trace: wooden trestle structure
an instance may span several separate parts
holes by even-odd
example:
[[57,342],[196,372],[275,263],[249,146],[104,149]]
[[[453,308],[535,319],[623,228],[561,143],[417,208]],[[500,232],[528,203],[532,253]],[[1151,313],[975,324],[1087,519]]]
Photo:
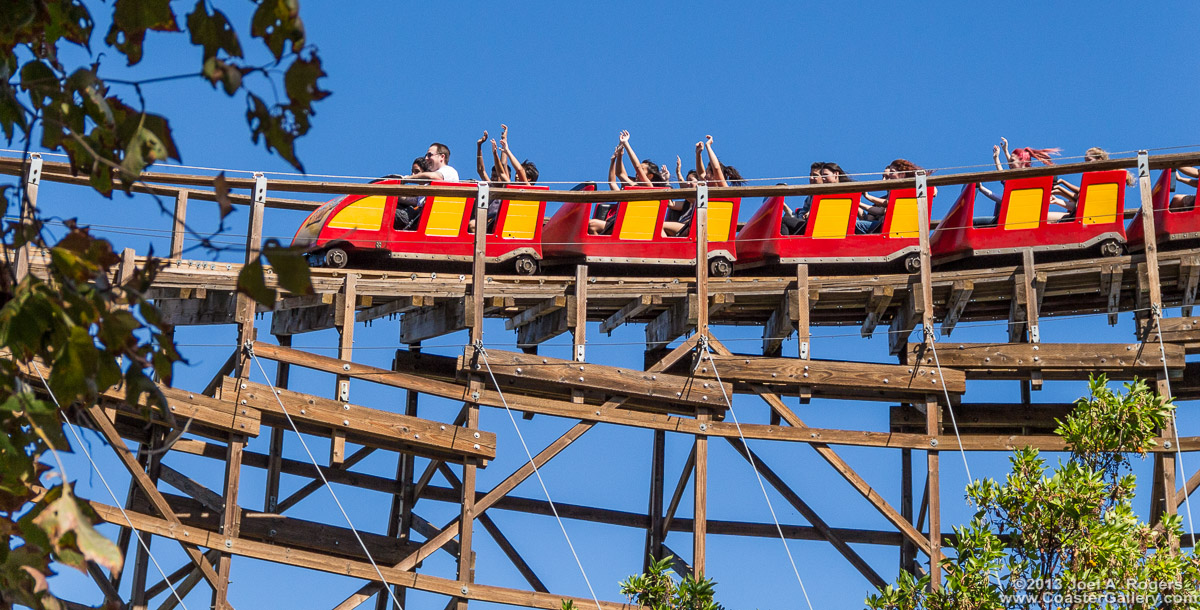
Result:
[[[116,394],[73,418],[103,434],[133,478],[124,510],[140,535],[180,543],[191,560],[169,576],[183,593],[202,583],[212,588],[215,608],[227,608],[231,557],[247,557],[362,579],[364,585],[336,608],[354,608],[375,597],[378,609],[391,605],[374,569],[336,512],[324,524],[288,517],[288,510],[321,486],[310,464],[282,457],[287,412],[303,434],[327,438],[332,450],[321,470],[331,483],[371,490],[391,500],[386,525],[366,524],[363,540],[400,602],[409,588],[442,594],[461,609],[472,599],[551,610],[570,597],[550,592],[487,514],[490,508],[549,515],[548,502],[509,495],[534,469],[526,462],[489,490],[476,488],[476,471],[509,447],[497,447],[495,433],[478,428],[480,408],[503,408],[578,422],[532,457],[543,466],[600,422],[653,431],[649,510],[641,515],[597,506],[558,504],[561,516],[645,530],[648,555],[676,554],[663,543],[668,532],[692,531],[694,553],[680,559],[680,569],[705,572],[707,535],[775,536],[773,524],[708,520],[709,440],[725,440],[749,461],[754,455],[740,438],[809,445],[891,525],[887,531],[835,527],[815,512],[775,467],[756,461],[764,480],[809,522],[784,528],[787,538],[828,541],[873,585],[886,581],[850,544],[895,545],[902,568],[918,572],[938,563],[944,540],[938,456],[961,447],[945,413],[951,405],[959,421],[963,450],[1006,451],[1025,446],[1058,451],[1063,444],[1050,430],[1069,405],[1033,403],[1029,394],[1047,380],[1081,380],[1101,371],[1113,379],[1149,378],[1181,399],[1200,398],[1200,365],[1184,358],[1200,350],[1200,318],[1190,317],[1200,279],[1200,249],[1160,251],[1154,246],[1148,176],[1142,176],[1142,216],[1150,243],[1133,256],[1036,262],[1032,254],[995,266],[933,271],[929,258],[927,222],[921,228],[923,264],[916,275],[819,275],[803,264],[779,274],[711,279],[702,263],[690,277],[597,276],[581,265],[571,275],[515,276],[485,274],[481,257],[461,275],[415,271],[313,269],[314,295],[280,297],[270,321],[271,342],[255,335],[256,305],[235,290],[239,265],[181,258],[188,202],[214,200],[211,177],[150,174],[133,189],[177,198],[172,248],[151,295],[173,325],[236,324],[239,341],[206,388],[164,388],[177,418],[191,427],[164,452],[155,451],[173,431],[163,420],[144,421],[138,405],[124,405]],[[250,207],[246,261],[258,256],[266,208],[312,209],[313,202],[267,198],[266,190],[393,194],[421,188],[230,179],[229,186],[254,193],[232,199]],[[1137,311],[1137,330],[1126,344],[1040,343],[1037,327],[1042,317],[1084,313],[1116,314]],[[891,404],[890,430],[857,430],[810,428],[783,399],[784,394],[809,400],[869,400]],[[895,364],[812,359],[810,328],[821,325],[858,325],[864,337],[886,326]],[[138,609],[167,592],[166,583],[148,584],[147,560],[118,507],[93,500],[100,518],[123,527],[119,542],[131,555],[132,598],[120,599],[121,575],[92,574],[106,597]],[[1200,437],[1175,438],[1168,428],[1154,449],[1152,513],[1173,512],[1200,483],[1200,471],[1177,490],[1176,451],[1200,451]],[[628,324],[646,324],[645,369],[633,370],[590,363],[585,351],[588,324],[602,332]],[[900,498],[885,498],[838,454],[843,445],[899,451],[903,488]],[[473,566],[475,525],[483,526],[530,584],[526,590],[479,584]],[[400,343],[390,370],[353,362],[355,325],[398,315]],[[960,321],[1008,320],[1008,333],[996,344],[937,342],[938,368],[932,354],[935,327],[947,336]],[[178,453],[224,461],[225,487],[213,491],[163,461]],[[359,405],[349,395],[349,380],[405,389],[405,412]],[[1010,404],[969,401],[968,389],[976,379],[1019,380],[1024,401]],[[721,325],[760,325],[764,340],[755,354],[733,354],[709,329]],[[668,433],[691,439],[695,445],[671,496],[664,448]],[[290,375],[301,368],[335,375],[338,383],[325,397],[287,390]],[[524,352],[478,349],[487,317],[504,319]],[[759,396],[771,409],[758,421],[744,412],[739,427],[726,418],[724,393]],[[290,347],[294,334],[337,328],[337,358]],[[470,335],[459,358],[421,354],[421,342],[465,329]],[[352,467],[374,451],[398,455],[395,479],[355,472]],[[414,509],[419,500],[459,503],[460,517],[441,525],[424,521]],[[439,422],[418,411],[421,394],[462,402],[457,419]],[[46,163],[27,180],[34,203],[40,182],[85,183],[59,164]],[[712,189],[714,195],[804,194],[846,188],[799,186]],[[570,361],[537,356],[537,345],[565,333],[574,341]],[[274,397],[269,386],[250,381],[251,355],[278,363]],[[437,575],[417,572],[422,560],[441,551],[456,557],[457,572]],[[16,256],[17,273],[44,273],[45,253],[25,250]],[[938,186],[999,178],[999,172],[930,178]],[[266,469],[265,489],[247,489],[239,475],[247,468]],[[1194,154],[1150,158],[1155,169],[1199,162]],[[914,489],[913,451],[926,454],[925,490]],[[312,481],[285,499],[278,494],[283,474]],[[601,200],[604,193],[550,193],[552,201]],[[690,481],[695,509],[690,519],[675,514]],[[248,438],[270,434],[268,453],[245,451]],[[144,260],[128,249],[114,282]],[[783,357],[782,341],[795,333],[800,357]],[[23,176],[22,160],[0,160],[0,171]],[[1089,170],[1132,166],[1131,159],[1089,164]],[[1071,165],[1024,170],[1029,174],[1079,171]],[[697,209],[697,235],[704,236],[705,210]],[[1168,307],[1183,307],[1183,317],[1163,318]],[[644,558],[631,556],[628,573],[638,572]],[[502,398],[486,373],[490,370],[504,387]],[[601,601],[601,608],[625,607],[620,601]],[[486,205],[477,209],[477,226],[483,226]],[[430,484],[439,472],[451,486]]]

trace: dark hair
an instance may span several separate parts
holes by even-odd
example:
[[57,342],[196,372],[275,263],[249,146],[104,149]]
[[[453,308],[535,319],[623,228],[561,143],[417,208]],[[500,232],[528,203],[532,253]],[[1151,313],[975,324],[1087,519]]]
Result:
[[422,172],[429,171],[428,166],[424,157],[417,157],[411,164],[419,167],[419,172],[418,173]]
[[490,172],[490,181],[495,182],[501,181],[501,164],[494,164]]
[[441,143],[435,142],[430,145],[435,149],[437,153],[445,155],[446,161],[448,163],[450,156],[450,149],[445,145]]
[[742,186],[745,184],[745,180],[737,169],[732,166],[722,164],[722,171],[728,183],[732,186]]
[[696,170],[692,169],[687,171],[685,175],[685,181],[688,181],[694,178],[698,179],[699,174]]
[[819,173],[822,169],[826,168],[827,163],[823,162],[813,162],[810,167],[810,174],[815,173]]
[[851,182],[854,180],[836,163],[830,162],[826,162],[822,165],[824,169],[829,169],[838,176],[838,183]]
[[521,163],[521,165],[525,172],[529,184],[533,184],[536,183],[539,177],[539,172],[535,164],[527,159]]
[[665,177],[662,173],[660,167],[650,159],[644,159],[640,161],[648,166],[646,172],[652,184],[658,186],[662,186],[667,185]]

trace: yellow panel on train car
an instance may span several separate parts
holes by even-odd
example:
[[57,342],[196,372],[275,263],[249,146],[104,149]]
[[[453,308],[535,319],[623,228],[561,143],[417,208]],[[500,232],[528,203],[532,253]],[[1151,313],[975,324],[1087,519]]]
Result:
[[653,238],[660,205],[660,201],[636,201],[625,203],[626,208],[619,238],[629,240],[649,240]]
[[1086,202],[1084,207],[1082,221],[1084,225],[1112,223],[1116,221],[1119,213],[1124,213],[1117,210],[1119,185],[1112,183],[1106,184],[1094,184],[1087,187],[1085,194],[1081,194],[1080,198]]
[[733,202],[728,200],[710,200],[707,218],[708,234],[706,239],[710,242],[722,242],[729,240],[730,224],[732,220]]
[[919,221],[917,211],[917,198],[897,198],[892,204],[890,230],[888,236],[894,238],[915,238],[919,236]]
[[1043,189],[1022,189],[1013,191],[1009,197],[1009,202],[1005,217],[1001,222],[1005,230],[1033,229],[1038,227],[1041,219],[1041,209],[1043,194]]
[[467,205],[468,198],[455,197],[431,196],[427,198],[426,205],[428,217],[425,234],[431,236],[437,236],[454,237],[458,235],[461,229],[464,211]]
[[382,196],[368,196],[349,205],[337,213],[328,223],[328,228],[378,230],[381,226],[386,198]]
[[523,201],[509,200],[502,230],[501,237],[508,239],[522,239],[527,240],[533,238],[537,226],[539,203],[532,201]]
[[850,217],[854,205],[851,198],[826,198],[821,200],[817,207],[814,227],[812,233],[812,238],[846,238],[848,230]]

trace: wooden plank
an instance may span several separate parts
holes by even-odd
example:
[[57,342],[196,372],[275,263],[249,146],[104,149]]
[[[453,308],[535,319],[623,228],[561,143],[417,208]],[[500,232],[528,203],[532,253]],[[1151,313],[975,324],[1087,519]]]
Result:
[[155,303],[161,313],[163,322],[175,326],[224,324],[235,323],[237,314],[237,292],[215,291],[208,291],[203,298],[189,299],[158,299]]
[[722,292],[710,294],[708,314],[710,319],[714,317],[718,314],[732,307],[736,301],[736,295],[733,293]]
[[631,301],[616,312],[601,322],[599,326],[599,332],[609,334],[619,326],[653,308],[662,304],[662,297],[658,295],[641,295]]
[[1179,277],[1177,283],[1182,293],[1182,315],[1189,318],[1192,314],[1192,307],[1196,301],[1197,288],[1200,287],[1200,256],[1190,255],[1181,257],[1179,267]]
[[[770,385],[788,385],[803,384],[812,387],[814,394],[834,396],[852,396],[867,399],[895,399],[899,397],[923,396],[930,391],[941,391],[942,387],[937,368],[929,365],[913,366],[872,363],[814,360],[804,361],[788,358],[776,358],[742,355],[712,355],[712,362],[719,369],[722,379],[737,379],[741,382]],[[965,392],[965,375],[943,363],[942,374],[947,391],[960,394]],[[702,362],[695,372],[697,377],[715,377],[711,367]]]
[[763,329],[763,346],[762,350],[764,355],[781,355],[782,343],[796,330],[798,319],[796,306],[798,299],[797,291],[788,289],[778,304],[772,311]]
[[334,304],[309,307],[288,309],[272,313],[271,335],[279,336],[287,336],[335,328],[336,308]]
[[[169,521],[132,511],[129,515],[137,529],[168,538],[188,539],[205,546],[227,548],[231,554],[372,581],[378,579],[375,569],[370,563],[352,559],[332,560],[325,554],[282,545],[277,545],[241,538],[227,539],[213,532],[180,524],[173,526]],[[421,574],[380,564],[386,582],[443,595],[462,596],[474,600],[549,610],[559,610],[564,599],[572,601],[577,607],[597,605],[590,599],[525,591],[475,583],[470,585],[467,593],[463,594],[461,581]],[[91,501],[93,508],[104,521],[119,522],[123,518],[117,508]],[[625,603],[601,601],[600,610],[627,610]]]
[[[159,389],[167,399],[168,408],[175,417],[175,427],[156,409],[151,409],[147,395],[140,396],[137,406],[125,403],[125,391],[110,388],[101,394],[107,404],[113,404],[124,415],[143,419],[148,411],[152,425],[182,429],[190,419],[193,427],[252,436],[260,434],[261,414],[255,409],[226,402],[186,391],[159,385]],[[43,375],[48,370],[42,366]]]
[[400,342],[409,344],[444,335],[467,328],[468,321],[472,317],[470,299],[450,299],[431,307],[427,307],[420,310],[405,313],[400,323]]
[[[611,395],[637,397],[683,405],[704,406],[720,409],[725,407],[721,386],[714,381],[697,384],[689,377],[577,362],[490,349],[487,353],[487,362],[493,375],[503,379],[549,383]],[[472,348],[468,347],[459,362],[461,372],[484,370],[483,363],[474,361]],[[725,393],[732,393],[732,384],[724,383]]]
[[1013,343],[1024,341],[1027,324],[1027,311],[1024,305],[1027,299],[1027,284],[1024,273],[1018,273],[1013,276],[1013,289],[1009,304],[1008,342]]
[[[1066,343],[1042,344],[1018,343],[942,343],[936,353],[942,366],[965,371],[968,379],[1025,379],[1031,371],[1041,371],[1047,378],[1062,379],[1086,379],[1088,374],[1103,373],[1127,378],[1134,375],[1153,376],[1162,369],[1161,353],[1157,344],[1145,343],[1118,344]],[[1165,345],[1168,369],[1181,369],[1185,366],[1183,345]],[[911,342],[908,346],[909,362],[919,361],[927,367],[935,362],[931,353],[920,354],[923,345]]]
[[192,479],[168,466],[161,465],[160,479],[164,482],[187,494],[206,510],[218,513],[222,510],[224,500],[220,495]]
[[1157,239],[1153,206],[1153,196],[1151,180],[1148,169],[1140,167],[1139,159],[1138,179],[1141,202],[1140,213],[1144,236],[1143,256],[1147,267],[1147,277],[1149,281],[1149,291],[1150,307],[1156,308],[1155,317],[1161,317],[1162,297]]
[[[224,503],[221,516],[219,533],[227,538],[235,538],[240,536],[242,511],[239,506],[238,500],[244,443],[243,437],[231,436],[228,441],[225,465]],[[218,579],[212,595],[212,607],[216,610],[224,610],[231,607],[228,601],[228,593],[232,564],[232,555],[223,551],[217,562]]]
[[1108,264],[1101,267],[1101,294],[1107,296],[1107,303],[1106,310],[1108,314],[1108,324],[1116,325],[1121,301],[1123,266],[1116,264]]
[[169,250],[169,258],[176,260],[180,259],[182,255],[186,228],[186,222],[188,195],[188,190],[180,189],[176,196],[173,219],[173,227]]
[[896,356],[902,352],[909,337],[919,321],[923,312],[923,306],[920,301],[920,290],[919,283],[910,281],[906,298],[893,316],[889,326],[889,353]]
[[1147,343],[1157,343],[1160,339],[1160,331],[1163,342],[1182,346],[1187,354],[1193,354],[1200,353],[1200,317],[1185,317],[1181,318],[1160,318],[1157,329],[1152,328]]
[[434,298],[421,295],[407,295],[398,297],[386,302],[358,311],[355,317],[356,322],[366,322],[396,314],[403,314],[436,304]]
[[866,316],[861,327],[860,333],[863,338],[868,338],[872,336],[875,328],[890,304],[894,295],[894,288],[887,286],[880,286],[872,289],[871,294],[866,310]]
[[975,283],[971,280],[956,280],[953,284],[950,298],[947,304],[947,311],[941,325],[941,335],[950,336],[964,312],[974,290]]
[[280,401],[301,430],[308,426],[316,430],[343,429],[348,441],[356,444],[390,450],[402,451],[459,462],[467,458],[496,459],[496,435],[486,431],[468,431],[456,426],[448,426],[444,423],[371,408],[287,390],[279,390],[274,397],[269,386],[226,378],[224,390],[231,400],[257,409],[269,425],[287,425]]
[[[941,522],[940,499],[940,451],[932,447],[927,450],[927,476],[926,487],[928,491],[929,538],[930,586],[934,591],[941,588],[941,563],[942,555],[941,550],[942,538],[940,526]],[[930,395],[925,402],[927,424],[926,433],[936,434],[940,431],[941,421],[941,408],[935,395]]]
[[[1074,408],[1075,404],[1049,403],[1032,404],[1010,403],[963,403],[953,407],[958,426],[963,434],[996,433],[1034,433],[1041,434],[1052,433],[1057,425],[1056,419],[1064,419]],[[890,429],[899,432],[924,431],[927,422],[925,414],[913,406],[892,406],[890,410]],[[943,430],[938,434],[954,434],[947,421],[943,421]]]
[[294,309],[300,309],[325,305],[332,305],[336,299],[336,294],[332,293],[317,293],[306,295],[285,297],[276,301],[272,310],[277,312]]
[[567,307],[567,297],[563,295],[559,295],[542,301],[524,310],[515,316],[506,320],[505,325],[506,330],[511,330],[528,324],[542,317]]
[[672,303],[669,307],[648,324],[646,328],[646,340],[648,348],[665,346],[695,327],[697,320],[697,313],[698,309],[695,294],[690,294],[685,298]]
[[567,306],[537,318],[524,325],[517,327],[517,344],[522,347],[535,347],[539,344],[558,336],[570,330],[572,321],[576,310],[576,299],[572,296],[566,298]]

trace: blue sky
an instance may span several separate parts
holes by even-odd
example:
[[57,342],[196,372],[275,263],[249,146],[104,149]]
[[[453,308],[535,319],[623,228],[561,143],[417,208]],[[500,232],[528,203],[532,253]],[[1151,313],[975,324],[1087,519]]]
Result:
[[[496,138],[505,122],[516,153],[537,162],[544,182],[603,180],[618,131],[628,128],[638,155],[671,165],[710,133],[722,160],[764,184],[804,174],[812,161],[836,161],[852,173],[877,172],[897,156],[946,173],[990,166],[992,145],[1005,135],[1014,146],[1061,147],[1067,159],[1097,145],[1114,152],[1196,146],[1199,139],[1190,110],[1198,93],[1194,27],[1200,8],[1191,2],[1061,2],[1032,5],[937,2],[909,5],[879,2],[811,3],[528,3],[306,3],[302,10],[310,40],[320,48],[332,97],[318,104],[313,130],[297,147],[310,174],[372,177],[402,170],[434,140],[451,146],[451,163],[465,176],[473,175],[475,141],[485,128]],[[249,143],[241,98],[229,99],[198,79],[145,87],[148,105],[170,116],[185,165],[240,171],[290,172],[289,166]],[[601,425],[543,470],[553,500],[643,513],[648,489],[650,433]],[[719,581],[718,599],[731,608],[806,608],[780,540],[709,537],[709,575]],[[48,184],[41,191],[42,209],[95,224],[118,245],[165,252],[168,223],[148,197],[102,199],[74,187]],[[838,527],[887,529],[887,523],[808,447],[751,444],[828,522]],[[362,583],[236,558],[230,597],[237,608],[331,608]],[[553,592],[587,596],[587,587],[552,519],[495,511],[493,517]],[[640,569],[643,533],[568,520],[567,529],[600,599],[618,600],[617,581]],[[855,607],[871,589],[866,581],[826,543],[789,542],[814,607]],[[724,442],[712,442],[710,518],[770,522],[770,513],[748,466]],[[179,341],[192,364],[179,372],[180,386],[201,388],[236,340],[232,327],[181,330]],[[788,401],[813,426],[886,430],[886,404],[818,401],[803,407]],[[813,356],[889,362],[885,335],[860,340],[856,327],[816,329]],[[1043,341],[1132,341],[1132,321],[1126,316],[1111,330],[1102,317],[1043,321]],[[499,434],[499,456],[480,476],[479,489],[489,489],[526,459],[504,411],[483,410],[481,427]],[[896,507],[899,503],[899,454],[849,448],[838,451]],[[589,327],[589,361],[640,366],[642,327],[625,327],[606,337]],[[194,71],[199,54],[164,36],[150,34],[141,78]],[[398,341],[396,321],[356,327],[355,360],[387,367]],[[970,518],[961,492],[967,481],[960,456],[942,454],[943,529]],[[523,581],[479,527],[477,578],[482,583],[523,588]],[[388,499],[378,494],[337,487],[358,527],[383,532]],[[516,422],[535,453],[572,423],[540,417]],[[167,463],[217,490],[222,474],[214,463],[174,455]],[[295,508],[295,516],[341,524],[335,505],[322,490]],[[398,411],[403,393],[354,385],[352,401]],[[970,400],[1017,400],[1016,382],[971,382]],[[76,457],[66,465],[86,495],[109,502],[88,462]],[[713,334],[737,351],[757,350],[759,329],[715,327]],[[884,547],[856,547],[886,580],[896,574],[896,550]],[[69,599],[99,600],[85,576],[66,573],[55,582]],[[668,494],[691,445],[688,438],[668,437]],[[1004,325],[960,325],[955,340],[1004,341]],[[263,232],[288,240],[302,216],[272,210]],[[1085,391],[1082,383],[1048,382],[1036,401],[1070,401]],[[1005,455],[970,454],[973,475],[1003,476]],[[127,478],[95,436],[88,436],[106,477],[123,486]],[[262,471],[244,469],[243,503],[261,509]],[[333,378],[293,373],[293,388],[331,396]],[[760,401],[739,396],[733,405],[742,421],[765,421],[766,411]],[[183,562],[179,548],[160,540],[152,548],[168,572]],[[438,525],[450,519],[457,507],[421,502],[417,512]],[[196,201],[189,219],[202,228],[215,228],[216,211]],[[388,476],[394,474],[394,459],[372,456],[358,470]],[[296,346],[326,349],[337,344],[334,333],[296,337]],[[502,350],[516,339],[491,320],[484,340]],[[458,407],[422,400],[422,415],[450,420]],[[445,598],[410,592],[409,608],[441,608]],[[437,353],[458,354],[463,335],[428,341]],[[453,562],[444,554],[426,562],[423,571],[449,577]],[[804,522],[778,495],[770,497],[783,523]],[[243,243],[245,211],[231,215],[230,244]],[[113,53],[107,53],[102,75],[128,76]],[[690,534],[676,533],[666,543],[690,557]],[[542,352],[566,358],[570,340],[563,336]],[[1200,429],[1186,407],[1179,422],[1184,435]],[[954,197],[945,193],[933,202],[935,217],[945,213]],[[228,9],[243,38],[246,6]],[[207,607],[206,588],[186,599],[191,608]],[[540,498],[541,489],[530,480],[515,495]],[[288,457],[305,459],[291,436]],[[743,203],[743,220],[755,211],[756,201]],[[689,490],[679,514],[691,515]],[[266,451],[265,433],[250,449]],[[285,491],[304,482],[285,477]],[[328,449],[309,439],[319,457]]]

